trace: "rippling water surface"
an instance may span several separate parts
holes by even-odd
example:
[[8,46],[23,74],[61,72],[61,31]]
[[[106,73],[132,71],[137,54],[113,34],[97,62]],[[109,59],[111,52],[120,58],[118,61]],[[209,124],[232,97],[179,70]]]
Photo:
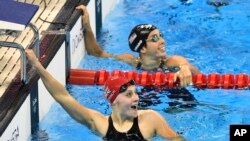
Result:
[[[248,61],[250,57],[249,53],[250,49],[250,40],[249,36],[250,30],[250,2],[246,0],[168,0],[121,0],[107,17],[103,24],[101,34],[98,38],[100,45],[107,51],[116,54],[127,52],[137,55],[129,50],[127,38],[133,26],[142,23],[150,23],[154,24],[164,33],[167,44],[167,51],[168,55],[172,55],[176,54],[185,56],[192,64],[196,66],[205,74],[214,73],[234,73],[232,74],[245,73],[250,74],[250,65]],[[188,140],[195,141],[229,141],[229,125],[234,124],[250,124],[250,114],[249,105],[250,94],[249,90],[234,90],[210,89],[198,90],[191,87],[187,88],[198,102],[197,106],[190,108],[170,107],[169,103],[174,102],[182,102],[175,99],[168,99],[169,93],[165,91],[159,92],[152,90],[144,92],[142,97],[141,108],[152,108],[164,115],[171,127],[172,127]],[[49,113],[40,125],[41,131],[46,132],[50,141],[62,141],[97,140],[102,140],[85,127],[72,120],[58,104],[54,104]],[[98,86],[78,86],[68,85],[67,88],[79,102],[86,106],[100,111],[104,114],[110,114],[111,109],[107,102],[102,95],[102,87]],[[103,69],[110,71],[118,69],[121,70],[133,70],[133,68],[123,63],[110,59],[97,58],[92,56],[87,55],[82,62],[80,68],[92,69],[96,70]],[[156,136],[155,140],[162,140]]]

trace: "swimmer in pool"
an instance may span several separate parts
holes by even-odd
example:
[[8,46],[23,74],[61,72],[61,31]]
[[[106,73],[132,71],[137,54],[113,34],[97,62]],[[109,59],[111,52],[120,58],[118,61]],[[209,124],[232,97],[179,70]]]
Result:
[[185,139],[179,135],[168,125],[166,121],[158,112],[151,110],[138,110],[138,104],[139,98],[136,92],[135,83],[134,81],[123,77],[110,78],[105,82],[104,89],[104,93],[107,99],[110,103],[112,107],[112,112],[110,116],[106,116],[96,110],[90,109],[84,106],[79,104],[68,92],[62,84],[61,84],[48,72],[46,70],[39,61],[36,57],[34,53],[31,49],[26,49],[26,54],[29,60],[40,76],[46,88],[55,100],[67,111],[70,116],[80,123],[86,126],[95,132],[105,140],[110,141],[142,141],[151,140],[154,136],[158,135],[164,138],[175,141],[180,141]]
[[196,74],[201,72],[197,68],[188,62],[184,57],[175,55],[173,56],[167,56],[166,51],[166,44],[164,39],[159,29],[155,26],[151,24],[140,24],[135,26],[132,30],[129,36],[128,40],[130,49],[135,52],[139,52],[139,57],[137,57],[127,53],[123,54],[115,55],[105,52],[99,45],[96,40],[92,31],[89,20],[89,15],[87,9],[83,4],[75,8],[83,12],[82,21],[84,28],[84,36],[85,46],[88,54],[95,56],[102,57],[112,57],[119,60],[127,63],[133,66],[138,70],[155,71],[160,71],[167,72],[171,71],[175,72],[174,80],[179,79],[180,85],[182,87],[192,84],[192,74]]
[[[81,5],[75,8],[83,12],[82,21],[84,30],[84,34],[85,46],[88,54],[99,57],[110,57],[127,63],[133,66],[138,70],[144,70],[153,72],[157,71],[168,72],[175,72],[175,76],[174,79],[175,81],[179,80],[181,88],[167,89],[163,89],[169,99],[175,100],[169,102],[168,112],[179,110],[185,108],[184,110],[195,107],[197,105],[197,101],[193,95],[184,87],[192,83],[192,74],[196,74],[201,72],[197,68],[188,62],[184,57],[175,55],[176,56],[167,56],[166,51],[166,44],[164,39],[161,33],[157,27],[151,24],[140,24],[134,27],[131,32],[128,38],[129,46],[131,50],[136,52],[140,55],[137,57],[127,53],[123,54],[115,55],[106,52],[100,47],[95,38],[90,25],[88,11],[84,5]],[[145,99],[144,95],[140,93],[139,94],[142,103],[146,106],[150,106],[151,100]],[[146,88],[142,91],[148,91],[148,88]]]

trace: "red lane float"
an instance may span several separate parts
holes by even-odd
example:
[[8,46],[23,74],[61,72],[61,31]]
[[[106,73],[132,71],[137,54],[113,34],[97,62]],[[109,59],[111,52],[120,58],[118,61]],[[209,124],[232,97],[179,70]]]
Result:
[[71,69],[70,72],[69,80],[67,81],[71,84],[84,85],[92,85],[96,84],[97,73],[99,73],[99,71],[89,70],[72,69]]
[[[140,73],[138,73],[134,71],[127,71],[115,70],[111,72],[111,73],[105,70],[98,70],[100,71],[93,70],[71,69],[69,78],[68,82],[69,84],[84,85],[103,85],[108,78],[112,76],[114,77],[123,76],[124,76],[130,79],[134,79],[138,85],[145,86],[161,86],[169,88],[173,88],[179,85],[178,80],[176,83],[174,80],[174,73],[164,73],[160,72],[150,73],[146,71],[144,71]],[[246,74],[239,74],[235,75],[231,74],[222,74],[214,73],[206,75],[201,73],[192,76],[193,85],[196,87],[201,88],[218,89],[216,88],[231,89],[249,89],[250,87],[250,77]]]

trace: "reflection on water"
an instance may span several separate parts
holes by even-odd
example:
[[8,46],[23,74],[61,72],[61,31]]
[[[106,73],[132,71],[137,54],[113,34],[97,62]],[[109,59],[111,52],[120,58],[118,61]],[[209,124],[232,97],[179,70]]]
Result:
[[176,112],[177,111],[186,110],[194,108],[197,104],[198,103],[194,96],[185,88],[179,88],[171,89],[161,88],[147,87],[143,87],[140,92],[138,92],[140,99],[139,106],[142,108],[150,107],[151,106],[155,106],[162,103],[162,97],[164,96],[169,100],[165,102],[166,107],[165,110],[168,113]]

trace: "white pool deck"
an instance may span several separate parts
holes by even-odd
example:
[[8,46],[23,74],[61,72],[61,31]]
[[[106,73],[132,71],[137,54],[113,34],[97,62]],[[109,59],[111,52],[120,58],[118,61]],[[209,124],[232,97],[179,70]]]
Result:
[[[11,82],[15,77],[20,69],[21,65],[20,64],[20,57],[21,55],[19,50],[14,48],[4,47],[0,47],[0,97],[2,96],[8,87]],[[66,0],[45,0],[47,5],[45,8],[45,5],[44,0],[18,0],[18,2],[23,2],[32,4],[40,6],[39,7],[39,9],[35,15],[32,19],[31,23],[34,24],[37,28],[39,32],[39,37],[42,38],[41,32],[47,29],[50,25],[50,23],[44,22],[43,21],[39,19],[39,17],[47,21],[53,21],[53,20],[59,12],[63,6],[65,4]],[[22,31],[20,35],[17,37],[10,36],[0,35],[0,41],[14,42],[17,43],[21,45],[25,48],[27,48],[32,41],[32,40],[34,36],[32,29],[28,27],[23,31]]]

